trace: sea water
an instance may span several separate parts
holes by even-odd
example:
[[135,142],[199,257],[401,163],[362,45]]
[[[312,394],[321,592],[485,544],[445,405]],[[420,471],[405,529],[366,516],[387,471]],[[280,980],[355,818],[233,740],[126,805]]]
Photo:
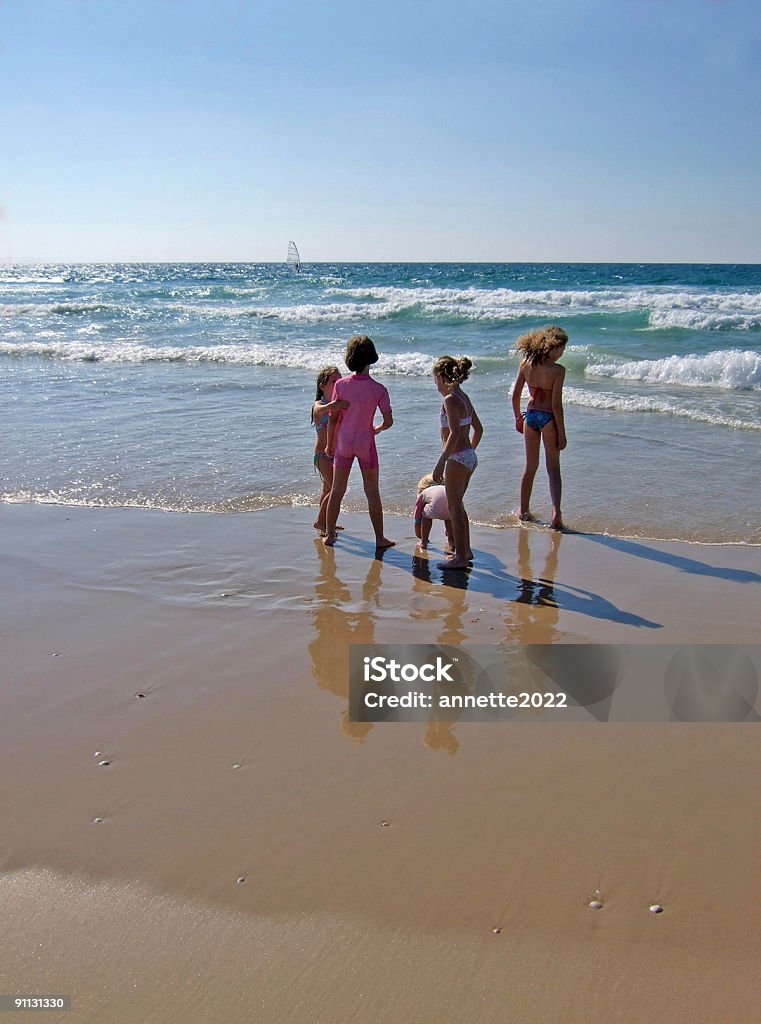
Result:
[[[331,362],[342,369],[345,341],[355,332],[373,336],[381,358],[373,372],[390,391],[396,424],[378,437],[383,503],[389,511],[411,514],[418,477],[432,469],[439,455],[438,415],[441,401],[431,378],[431,365],[439,354],[469,355],[475,366],[465,387],[486,428],[466,506],[475,521],[500,527],[514,524],[524,443],[515,430],[509,395],[518,364],[514,342],[527,329],[553,322],[567,330],[565,405],[569,447],[562,453],[564,515],[569,528],[623,536],[761,544],[761,266],[714,265],[448,264],[306,264],[299,274],[275,264],[210,264],[10,265],[0,266],[0,428],[3,444],[0,497],[4,501],[150,507],[185,512],[243,512],[270,506],[313,503],[320,488],[311,464],[315,433],[308,422],[318,369]],[[541,520],[549,519],[548,481],[540,468],[531,504]],[[354,471],[346,507],[364,509],[361,479]]]

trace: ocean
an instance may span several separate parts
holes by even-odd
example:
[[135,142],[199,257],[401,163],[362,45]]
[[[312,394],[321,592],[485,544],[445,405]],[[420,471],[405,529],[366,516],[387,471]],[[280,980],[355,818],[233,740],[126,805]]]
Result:
[[[314,503],[319,490],[312,464],[314,433],[308,420],[318,369],[331,362],[343,369],[344,342],[354,333],[370,334],[382,356],[373,373],[390,391],[396,425],[378,438],[384,506],[390,512],[411,514],[417,479],[437,462],[439,397],[430,375],[433,362],[440,354],[468,355],[475,365],[466,389],[486,429],[466,503],[472,520],[499,527],[515,524],[524,445],[514,427],[508,394],[518,365],[514,341],[529,328],[555,322],[567,331],[565,406],[569,448],[562,454],[564,518],[569,529],[624,537],[761,544],[761,265],[472,264],[304,264],[300,274],[276,264],[0,265],[0,429],[3,441],[0,500],[93,506],[137,506],[185,512],[243,512],[271,506]],[[549,519],[548,481],[540,468],[531,505],[541,521]],[[356,469],[345,502],[351,511],[366,508]]]

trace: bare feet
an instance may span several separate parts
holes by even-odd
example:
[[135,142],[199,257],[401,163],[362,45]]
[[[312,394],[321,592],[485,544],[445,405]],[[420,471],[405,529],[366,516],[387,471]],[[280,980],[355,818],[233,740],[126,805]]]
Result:
[[385,537],[378,539],[376,537],[376,550],[381,549],[385,549],[394,546],[396,542],[387,539]]
[[529,512],[521,512],[519,515],[519,520],[523,522],[533,522],[535,517]]
[[[321,536],[325,536],[326,532],[326,524],[321,524],[318,522],[313,523],[313,528],[319,532]],[[343,526],[336,524],[335,529],[336,531],[344,530]]]
[[557,530],[561,530],[564,528],[563,525],[561,513],[558,511],[553,513],[550,524],[553,529]]
[[437,562],[437,568],[444,570],[459,570],[468,569],[470,566],[467,559],[457,558],[452,558],[442,562]]
[[326,547],[330,547],[334,546],[336,539],[336,535],[335,531],[330,534],[326,534],[323,538],[322,542]]

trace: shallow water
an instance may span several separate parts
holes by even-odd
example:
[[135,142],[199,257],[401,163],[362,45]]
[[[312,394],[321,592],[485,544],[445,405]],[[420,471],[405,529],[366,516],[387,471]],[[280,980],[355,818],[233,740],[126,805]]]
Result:
[[[0,268],[3,464],[0,473],[0,497],[5,500],[231,511],[313,501],[318,489],[311,462],[314,435],[308,422],[316,371],[327,362],[339,365],[346,339],[359,330],[373,335],[382,358],[374,371],[391,392],[396,426],[379,438],[383,500],[391,511],[411,511],[416,480],[437,461],[439,397],[430,379],[431,364],[441,352],[468,354],[476,365],[466,388],[487,428],[467,504],[474,520],[499,526],[513,522],[524,449],[512,421],[508,393],[517,366],[513,343],[527,328],[554,321],[568,330],[566,407],[569,447],[563,454],[564,512],[569,527],[633,536],[761,543],[759,466],[761,447],[761,268],[721,266],[548,265],[313,265],[297,276],[277,265],[169,265],[17,266]],[[541,519],[550,515],[546,478],[539,472],[533,505]],[[348,495],[349,508],[363,508],[362,488],[353,480]]]

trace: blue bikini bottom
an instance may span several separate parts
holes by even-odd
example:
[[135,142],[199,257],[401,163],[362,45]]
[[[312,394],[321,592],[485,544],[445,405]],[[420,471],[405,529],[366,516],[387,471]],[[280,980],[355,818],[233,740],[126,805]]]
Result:
[[525,425],[536,431],[540,431],[554,419],[553,412],[544,410],[528,410],[525,414],[524,421]]

